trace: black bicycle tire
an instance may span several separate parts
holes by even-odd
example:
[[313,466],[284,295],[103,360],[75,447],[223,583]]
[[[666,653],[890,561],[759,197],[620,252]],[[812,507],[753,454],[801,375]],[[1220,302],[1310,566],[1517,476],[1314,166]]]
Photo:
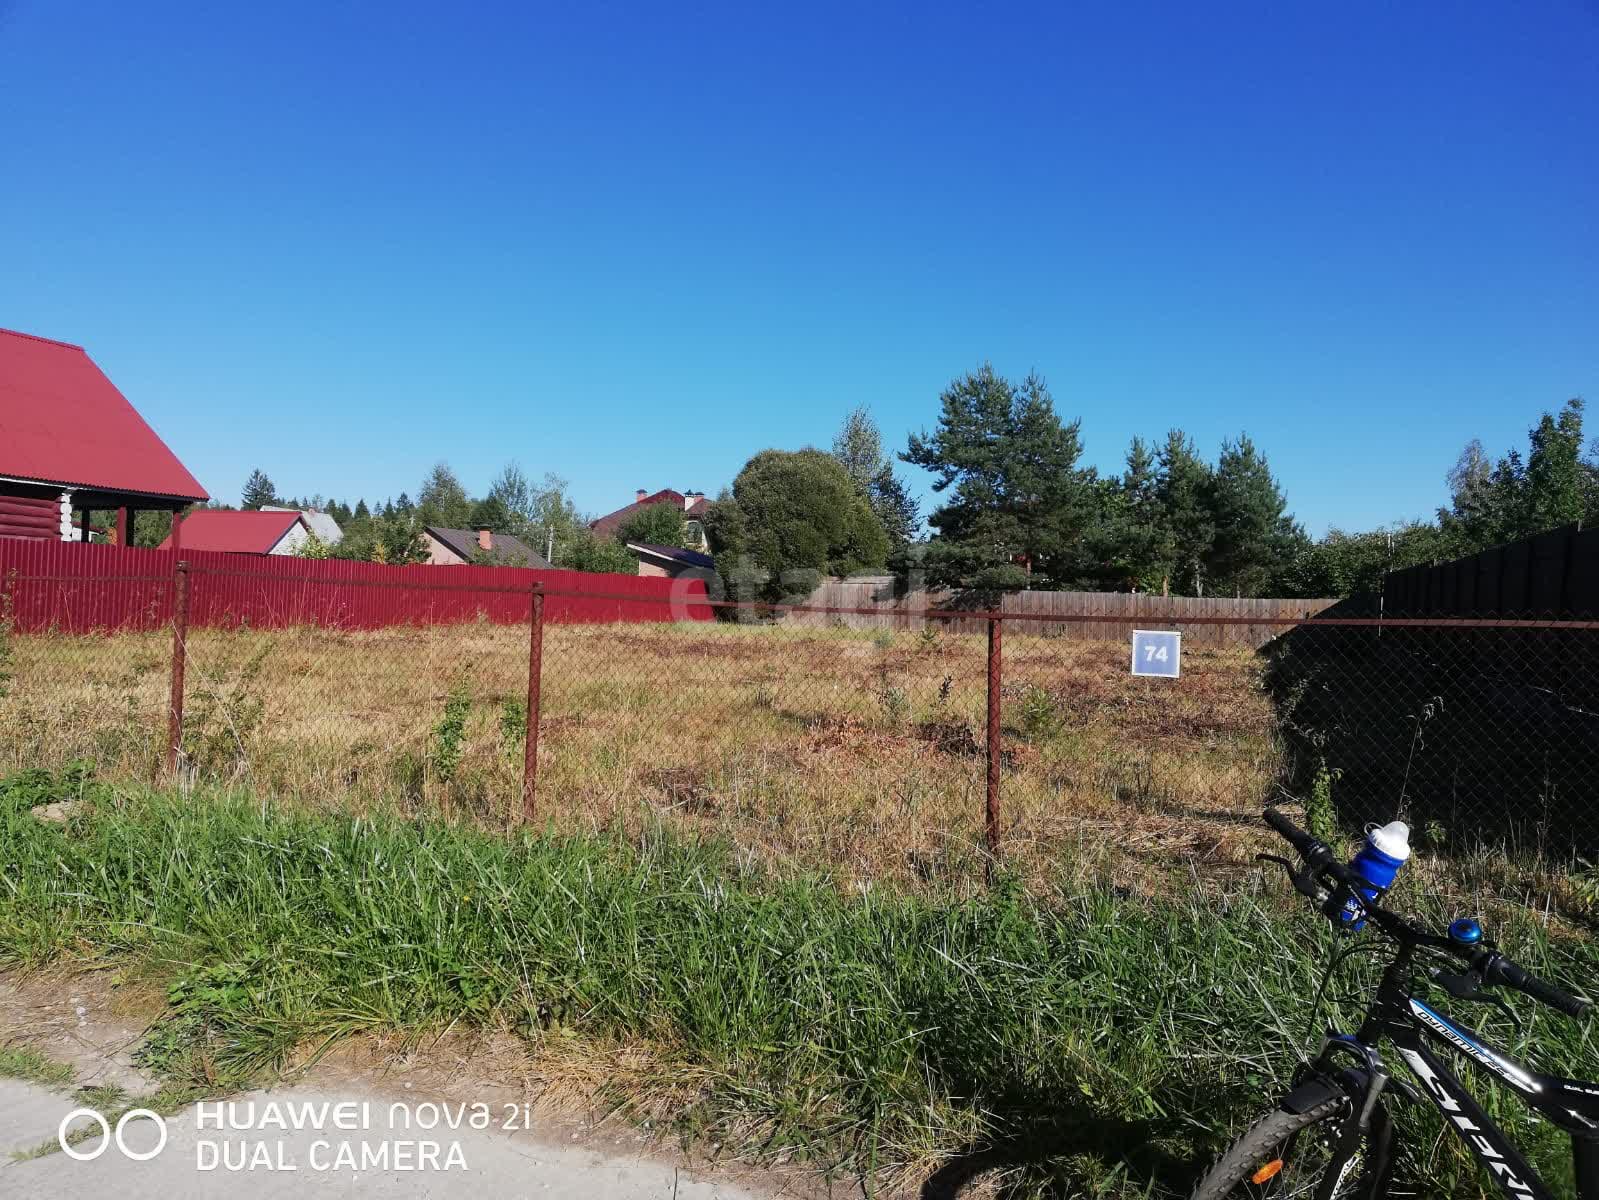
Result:
[[1244,1194],[1236,1191],[1266,1160],[1265,1155],[1287,1138],[1332,1118],[1347,1110],[1347,1098],[1334,1097],[1299,1114],[1276,1108],[1253,1123],[1212,1166],[1193,1191],[1190,1200],[1222,1200]]

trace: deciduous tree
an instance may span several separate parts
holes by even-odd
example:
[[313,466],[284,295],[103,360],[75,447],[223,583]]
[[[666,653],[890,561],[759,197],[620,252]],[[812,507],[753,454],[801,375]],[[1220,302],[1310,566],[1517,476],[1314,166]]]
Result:
[[749,459],[730,489],[710,509],[705,524],[720,575],[738,591],[742,586],[770,598],[808,593],[823,577],[883,569],[889,548],[887,536],[867,500],[844,467],[832,455],[810,448],[794,452],[766,450]]
[[616,540],[622,543],[634,542],[681,548],[685,543],[685,516],[682,506],[671,502],[662,502],[649,505],[632,514],[621,522],[616,531]]
[[417,504],[418,516],[421,524],[452,528],[464,528],[471,518],[471,502],[464,488],[448,465],[441,461],[435,465],[422,485]]
[[866,497],[888,536],[892,552],[901,549],[916,537],[920,526],[919,505],[894,473],[892,462],[884,452],[880,429],[865,406],[858,406],[849,413],[834,440],[832,451],[862,495]]

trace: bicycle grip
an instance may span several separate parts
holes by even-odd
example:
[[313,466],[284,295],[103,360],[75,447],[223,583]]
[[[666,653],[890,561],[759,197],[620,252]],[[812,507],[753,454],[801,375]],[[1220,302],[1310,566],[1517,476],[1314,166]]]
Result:
[[1582,1019],[1592,1007],[1592,1002],[1586,998],[1574,996],[1528,972],[1510,959],[1499,955],[1486,974],[1490,982],[1497,982],[1513,988],[1575,1019]]
[[1276,809],[1267,807],[1262,814],[1262,820],[1292,845],[1303,856],[1308,856],[1308,851],[1320,844],[1314,837],[1294,824],[1292,820]]

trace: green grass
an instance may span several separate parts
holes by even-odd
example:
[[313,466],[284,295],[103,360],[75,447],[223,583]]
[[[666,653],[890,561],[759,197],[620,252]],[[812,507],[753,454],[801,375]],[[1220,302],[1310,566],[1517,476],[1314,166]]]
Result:
[[[85,806],[64,826],[40,823],[0,788],[0,961],[17,966],[116,960],[165,973],[168,1004],[140,1056],[175,1089],[225,1090],[268,1075],[292,1057],[362,1031],[421,1037],[457,1023],[517,1030],[531,1055],[593,1079],[602,1099],[633,1115],[668,1116],[680,1133],[755,1159],[802,1156],[836,1170],[919,1176],[979,1152],[1028,1194],[1173,1195],[1292,1068],[1331,931],[1275,885],[1240,885],[1224,896],[1145,899],[1074,883],[1041,892],[1007,884],[974,896],[866,888],[816,874],[775,875],[721,845],[653,832],[495,835],[463,821],[329,815],[265,805],[244,795],[119,792],[79,783]],[[1500,924],[1499,939],[1531,968],[1582,987],[1599,966],[1591,941],[1549,938],[1530,914]],[[1544,1064],[1574,1075],[1599,1075],[1596,1049],[1571,1022],[1518,1003]],[[1450,1196],[1478,1195],[1457,1151],[1425,1141],[1429,1171]],[[1569,1171],[1553,1136],[1512,1122],[1556,1180]],[[1370,980],[1371,965],[1353,964],[1342,992]]]
[[0,1047],[0,1076],[36,1083],[49,1087],[60,1088],[68,1085],[74,1080],[74,1071],[69,1065],[51,1060],[33,1048],[25,1046]]

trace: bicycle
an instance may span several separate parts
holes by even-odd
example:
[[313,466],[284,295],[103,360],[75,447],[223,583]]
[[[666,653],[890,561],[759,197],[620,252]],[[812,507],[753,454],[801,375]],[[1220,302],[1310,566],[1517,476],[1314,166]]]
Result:
[[[1283,867],[1296,890],[1316,901],[1335,922],[1353,898],[1369,924],[1398,945],[1356,1034],[1330,1032],[1315,1060],[1299,1070],[1287,1095],[1228,1149],[1192,1192],[1193,1200],[1221,1200],[1226,1197],[1376,1200],[1389,1194],[1395,1163],[1395,1134],[1385,1099],[1394,1093],[1411,1102],[1431,1101],[1506,1196],[1519,1200],[1554,1200],[1543,1181],[1427,1042],[1442,1043],[1504,1082],[1519,1099],[1571,1135],[1578,1200],[1599,1200],[1599,1084],[1539,1074],[1509,1058],[1471,1029],[1443,1015],[1412,994],[1418,953],[1436,954],[1464,965],[1464,971],[1430,970],[1430,980],[1459,1001],[1487,1000],[1515,1016],[1493,988],[1510,987],[1577,1020],[1586,1015],[1592,1003],[1539,979],[1496,950],[1474,918],[1458,918],[1440,936],[1370,899],[1370,886],[1339,862],[1331,849],[1272,808],[1262,818],[1297,850],[1303,868],[1272,854],[1257,857]],[[1383,1042],[1391,1043],[1421,1088],[1390,1076],[1379,1052]],[[1346,951],[1331,961],[1327,977],[1351,951]]]

